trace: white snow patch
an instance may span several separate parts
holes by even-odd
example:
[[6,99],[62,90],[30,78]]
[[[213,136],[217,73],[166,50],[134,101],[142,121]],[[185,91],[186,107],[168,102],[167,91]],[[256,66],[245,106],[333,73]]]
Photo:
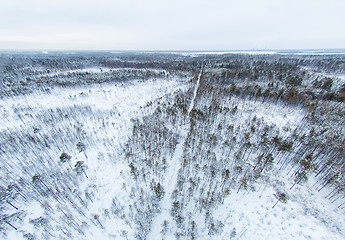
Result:
[[[214,218],[222,221],[225,226],[234,226],[230,228],[225,228],[221,235],[212,238],[206,237],[202,239],[283,239],[320,239],[324,240],[329,239],[343,239],[345,220],[344,218],[339,218],[340,211],[335,204],[331,204],[330,200],[325,198],[327,191],[319,192],[311,188],[314,182],[312,177],[307,183],[298,185],[290,191],[289,189],[292,184],[292,180],[287,177],[284,173],[277,170],[275,174],[271,174],[270,178],[267,183],[257,184],[256,191],[243,192],[238,194],[232,193],[225,199],[224,204],[218,207],[214,214]],[[272,208],[277,200],[274,196],[277,188],[283,188],[288,197],[287,203],[279,202],[273,210]]]

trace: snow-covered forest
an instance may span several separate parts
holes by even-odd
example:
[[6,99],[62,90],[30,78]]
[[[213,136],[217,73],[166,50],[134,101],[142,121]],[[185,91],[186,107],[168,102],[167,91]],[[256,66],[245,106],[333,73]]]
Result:
[[286,53],[266,54],[244,53],[183,53],[125,52],[121,53],[95,52],[58,52],[45,54],[37,52],[1,52],[0,60],[0,239],[262,239],[345,239],[345,54],[300,54]]

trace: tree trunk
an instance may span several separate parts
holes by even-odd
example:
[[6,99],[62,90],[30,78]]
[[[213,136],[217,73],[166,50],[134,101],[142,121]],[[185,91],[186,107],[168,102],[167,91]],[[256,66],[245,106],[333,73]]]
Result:
[[19,209],[7,200],[6,201],[7,203],[17,210]]
[[82,170],[84,174],[86,177],[87,179],[88,177],[84,169]]
[[70,167],[70,168],[73,172],[73,169],[70,163],[70,161],[68,161],[68,163]]
[[279,198],[274,205],[273,204],[272,209],[275,207],[280,200]]
[[8,224],[10,226],[16,230],[19,230],[11,224],[5,220],[3,221]]

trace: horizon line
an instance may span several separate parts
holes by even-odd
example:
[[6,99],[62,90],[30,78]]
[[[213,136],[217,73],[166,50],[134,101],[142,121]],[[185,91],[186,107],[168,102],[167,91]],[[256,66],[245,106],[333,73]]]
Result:
[[345,47],[343,48],[283,48],[277,49],[272,48],[267,48],[237,49],[225,49],[221,50],[203,49],[194,50],[192,49],[187,50],[175,49],[166,49],[162,50],[152,49],[44,49],[46,48],[38,49],[4,49],[0,49],[0,53],[1,52],[9,51],[8,52],[14,51],[12,52],[24,51],[28,52],[33,51],[61,52],[66,51],[89,52],[233,52],[258,51],[256,52],[265,51],[345,51]]

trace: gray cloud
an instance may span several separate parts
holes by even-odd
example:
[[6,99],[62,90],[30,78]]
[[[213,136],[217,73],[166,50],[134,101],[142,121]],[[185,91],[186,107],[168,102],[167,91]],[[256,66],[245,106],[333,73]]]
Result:
[[199,0],[177,0],[173,1],[159,0],[100,0],[96,1],[82,0],[61,0],[57,1],[29,0],[0,0],[0,49],[137,49],[160,50],[214,50],[237,49],[266,48],[278,49],[287,48],[344,48],[345,34],[343,30],[345,1],[341,0],[331,0],[327,1],[315,0],[265,0],[261,1],[249,0],[238,1],[228,0],[215,0],[211,1]]

